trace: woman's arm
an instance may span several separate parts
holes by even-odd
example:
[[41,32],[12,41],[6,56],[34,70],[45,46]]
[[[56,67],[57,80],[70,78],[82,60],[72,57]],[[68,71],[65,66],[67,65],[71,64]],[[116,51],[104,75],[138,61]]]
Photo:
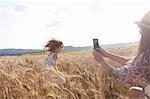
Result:
[[129,60],[117,55],[107,52],[106,51],[106,56],[114,61],[115,61],[121,64],[122,65],[126,65]]
[[113,67],[103,59],[103,57],[99,52],[95,51],[94,50],[93,55],[95,60],[102,65],[105,70],[110,73],[113,78],[120,82],[125,83],[132,83],[136,82],[139,78],[140,77],[140,73],[139,72],[135,66],[136,65],[129,64],[121,68],[115,68]]
[[103,57],[99,52],[95,51],[94,50],[93,55],[95,60],[103,66],[106,71],[111,71],[113,67],[107,63],[105,61]]
[[129,60],[122,57],[118,55],[113,54],[105,51],[104,49],[100,48],[99,47],[98,52],[99,52],[105,57],[110,58],[110,59],[119,63],[122,65],[126,65],[126,64]]

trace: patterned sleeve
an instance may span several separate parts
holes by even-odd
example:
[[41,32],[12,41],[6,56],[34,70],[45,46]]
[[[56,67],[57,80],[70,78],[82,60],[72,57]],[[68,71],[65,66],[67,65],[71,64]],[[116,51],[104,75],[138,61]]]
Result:
[[117,80],[118,81],[124,83],[128,83],[126,84],[131,83],[137,82],[140,78],[140,74],[141,74],[139,70],[139,65],[136,65],[139,63],[141,56],[140,56],[138,57],[134,60],[133,61],[132,63],[124,66],[125,67],[119,68],[113,68],[112,71],[113,74]]

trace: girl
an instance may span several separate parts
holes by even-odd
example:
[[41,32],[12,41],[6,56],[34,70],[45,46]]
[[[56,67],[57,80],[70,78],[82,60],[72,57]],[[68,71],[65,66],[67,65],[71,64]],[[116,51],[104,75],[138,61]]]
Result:
[[52,70],[53,68],[54,72],[55,70],[58,75],[59,73],[59,76],[62,82],[65,83],[65,79],[63,74],[59,71],[57,67],[57,63],[58,53],[59,53],[63,50],[64,46],[63,47],[63,42],[58,40],[53,39],[51,40],[50,40],[45,44],[44,48],[49,52],[47,58],[46,57],[46,62],[45,63],[48,69]]
[[[127,64],[127,62],[128,60],[123,58],[123,57],[118,56],[105,51],[103,48],[96,49],[100,51],[97,51],[95,50],[93,53],[93,55],[96,61],[102,65],[105,70],[111,73],[113,78],[121,82],[126,83],[139,83],[143,86],[142,90],[141,88],[134,87],[130,88],[129,92],[128,94],[130,99],[150,99],[150,12],[149,12],[145,14],[141,21],[135,23],[139,25],[140,30],[141,38],[139,46],[139,49],[137,54],[135,58],[134,59],[131,64]],[[112,59],[112,60],[117,62],[125,66],[121,68],[115,68],[105,61],[103,57],[106,57]],[[140,97],[138,96],[139,94],[140,96]]]

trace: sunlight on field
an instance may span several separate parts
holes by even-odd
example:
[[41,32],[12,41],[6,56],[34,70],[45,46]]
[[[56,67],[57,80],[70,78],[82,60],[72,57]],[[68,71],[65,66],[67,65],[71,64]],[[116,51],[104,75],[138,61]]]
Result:
[[[110,78],[108,73],[107,73],[93,60],[92,51],[82,51],[78,53],[63,53],[59,55],[58,66],[59,70],[63,72],[65,76],[66,80],[66,84],[62,84],[60,78],[54,72],[49,70],[44,66],[43,61],[45,57],[45,55],[29,56],[6,56],[0,57],[0,99],[127,99],[126,94],[127,91],[130,85],[125,85],[114,81]],[[134,56],[135,54],[136,47],[130,47],[132,48],[124,49],[119,48],[113,49],[108,49],[108,51],[130,58]],[[110,64],[117,66],[119,66],[120,65],[110,60],[108,60]]]

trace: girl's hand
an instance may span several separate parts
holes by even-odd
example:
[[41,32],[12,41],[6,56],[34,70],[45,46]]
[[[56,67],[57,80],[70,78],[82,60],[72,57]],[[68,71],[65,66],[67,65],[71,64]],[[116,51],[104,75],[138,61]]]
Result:
[[61,82],[62,83],[66,83],[66,80],[63,74],[64,73],[60,73],[60,77],[59,75]]
[[93,55],[95,60],[100,63],[103,62],[104,62],[104,61],[103,57],[101,53],[95,50],[94,49]]

